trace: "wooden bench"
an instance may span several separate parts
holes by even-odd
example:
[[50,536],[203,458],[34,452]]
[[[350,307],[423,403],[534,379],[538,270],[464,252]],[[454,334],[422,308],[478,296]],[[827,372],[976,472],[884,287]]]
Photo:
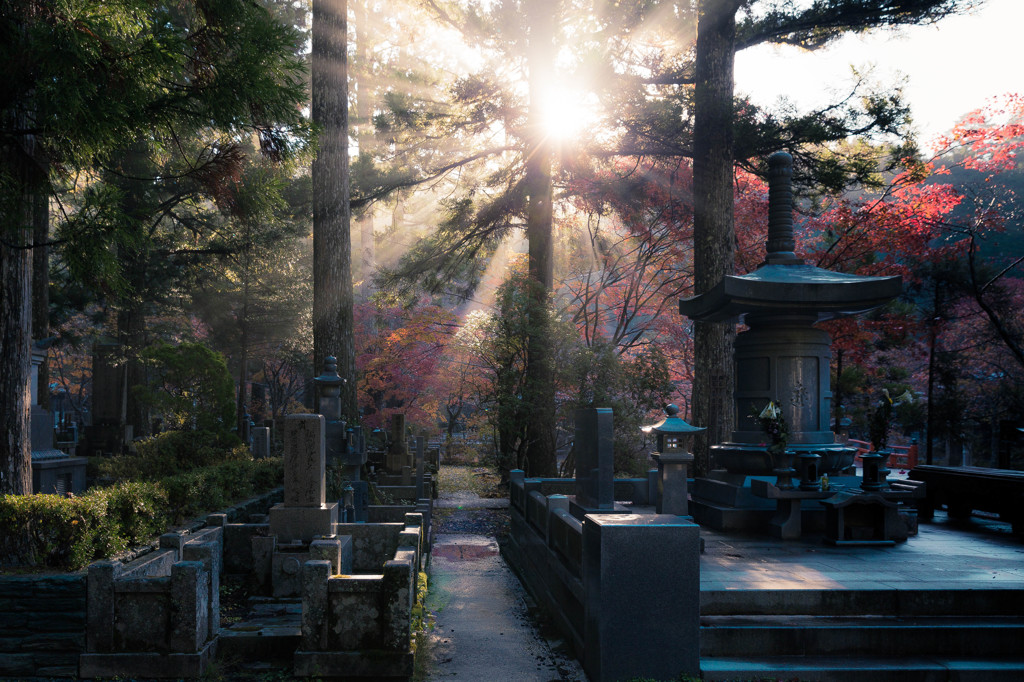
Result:
[[944,506],[951,518],[959,519],[968,518],[974,510],[997,513],[1002,520],[1011,523],[1014,533],[1024,541],[1024,472],[1011,470],[974,467],[950,467],[934,465],[919,465],[909,472],[909,479],[926,483],[927,489],[925,498],[918,505],[920,517],[925,520],[932,518],[935,509]]

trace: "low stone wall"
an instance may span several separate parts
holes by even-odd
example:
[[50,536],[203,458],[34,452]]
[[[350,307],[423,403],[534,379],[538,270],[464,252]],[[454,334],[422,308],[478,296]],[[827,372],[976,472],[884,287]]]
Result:
[[193,534],[171,533],[161,536],[159,550],[125,564],[117,561],[100,561],[89,566],[88,576],[86,652],[80,656],[80,676],[85,677],[197,677],[203,674],[214,653],[219,626],[219,592],[223,532],[221,526],[212,526]]
[[511,532],[506,554],[531,592],[568,638],[592,682],[601,682],[641,677],[675,680],[680,674],[699,675],[699,530],[690,517],[614,513],[585,515],[581,521],[570,514],[570,498],[563,494],[542,495],[543,486],[561,491],[567,488],[548,479],[525,479],[522,471],[513,471],[510,484]]
[[[613,497],[615,501],[626,502],[639,506],[653,506],[657,503],[658,477],[657,469],[652,469],[646,478],[614,479],[613,484]],[[576,479],[550,478],[530,478],[532,489],[536,489],[544,496],[557,495],[574,495],[576,491]]]
[[[331,564],[325,561],[307,561],[303,567],[303,601],[302,644],[294,656],[295,676],[397,678],[406,679],[413,673],[413,653],[411,649],[411,619],[423,542],[423,520],[420,514],[408,514],[393,540],[396,545],[389,559],[376,565],[381,573],[357,575],[331,575]],[[385,531],[392,532],[390,523],[385,527],[369,527],[365,539],[375,532],[379,537],[370,544],[379,547],[392,539],[384,539]],[[355,526],[338,526],[341,532],[355,531]]]
[[34,676],[53,678],[77,678],[79,656],[85,647],[86,605],[86,573],[81,571],[73,574],[17,576],[0,576],[0,678],[17,679]]
[[[79,672],[79,656],[86,651],[86,620],[87,571],[63,574],[0,575],[0,678],[20,679],[28,677],[51,678],[76,678]],[[270,506],[283,499],[283,487],[225,510],[228,520],[246,519],[252,514],[265,513]],[[123,560],[131,561],[160,551],[147,546],[128,552]],[[196,531],[206,523],[197,523],[191,530]]]

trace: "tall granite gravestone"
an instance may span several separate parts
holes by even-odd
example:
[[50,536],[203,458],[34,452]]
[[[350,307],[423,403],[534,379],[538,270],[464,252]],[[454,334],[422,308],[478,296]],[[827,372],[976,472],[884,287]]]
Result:
[[613,417],[611,408],[582,408],[575,411],[575,445],[576,467],[575,505],[583,514],[588,513],[614,510],[614,482]]
[[270,429],[265,426],[259,426],[252,429],[252,440],[251,449],[254,459],[267,459],[270,455]]
[[270,534],[277,537],[279,543],[297,542],[309,542],[316,536],[327,536],[333,534],[335,525],[338,521],[338,503],[326,503],[325,474],[325,419],[319,414],[297,414],[284,417],[281,432],[284,449],[284,502],[273,507],[270,511]]
[[126,425],[127,393],[125,368],[120,359],[122,348],[118,343],[95,343],[93,350],[93,387],[91,399],[91,425],[86,428],[85,454],[120,454],[126,443],[131,441],[133,435]]
[[400,413],[391,415],[390,430],[390,441],[385,463],[387,469],[390,473],[397,474],[402,473],[403,467],[412,467],[412,461],[406,438],[405,415]]

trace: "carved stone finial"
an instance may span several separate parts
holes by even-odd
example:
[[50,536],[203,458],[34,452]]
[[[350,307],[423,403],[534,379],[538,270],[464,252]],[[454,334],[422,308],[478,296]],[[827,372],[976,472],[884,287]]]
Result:
[[802,264],[802,260],[796,257],[792,213],[793,209],[792,188],[792,156],[785,152],[778,152],[769,157],[769,219],[766,260],[764,264]]

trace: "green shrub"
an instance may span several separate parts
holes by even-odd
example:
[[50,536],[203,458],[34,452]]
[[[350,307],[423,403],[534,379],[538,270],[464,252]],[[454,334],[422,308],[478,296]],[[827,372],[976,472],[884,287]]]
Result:
[[123,481],[101,491],[108,495],[107,516],[118,528],[129,545],[137,545],[164,531],[168,524],[167,507],[168,497],[164,487],[155,484],[135,481]]
[[183,473],[163,479],[161,485],[168,495],[167,509],[174,521],[179,522],[206,512],[229,506],[234,501],[246,498],[282,485],[283,481],[283,468],[281,459],[263,459],[265,460],[232,461]]
[[120,455],[97,460],[89,473],[99,478],[105,478],[117,481],[134,480],[153,481],[201,467],[205,467],[228,461],[251,460],[251,454],[239,438],[232,433],[205,430],[195,431],[168,431],[137,442],[137,454]]
[[141,542],[163,527],[165,518],[160,511],[166,497],[156,484],[136,483],[95,490],[76,497],[63,497],[55,495],[3,496],[0,500],[0,548],[5,564],[36,567],[79,568],[98,558],[109,557],[125,549],[130,542]]
[[226,507],[234,502],[280,486],[283,481],[283,467],[280,459],[230,461],[168,477],[158,482],[125,481],[106,488],[94,489],[80,496],[64,497],[54,495],[0,496],[0,562],[5,566],[48,567],[75,570],[97,559],[110,557],[133,545],[141,544],[164,530],[170,521],[177,522]]

